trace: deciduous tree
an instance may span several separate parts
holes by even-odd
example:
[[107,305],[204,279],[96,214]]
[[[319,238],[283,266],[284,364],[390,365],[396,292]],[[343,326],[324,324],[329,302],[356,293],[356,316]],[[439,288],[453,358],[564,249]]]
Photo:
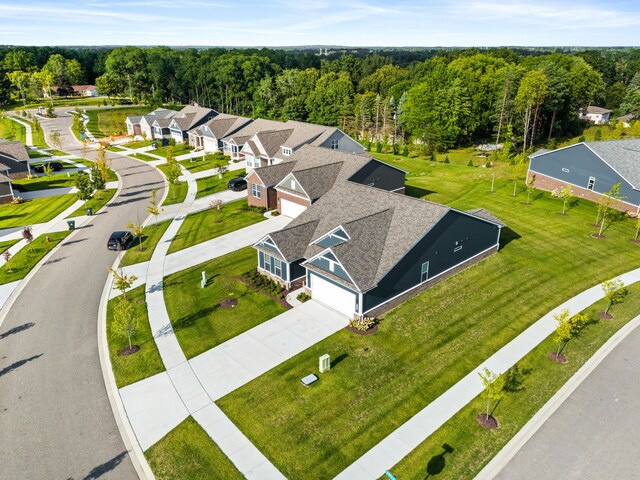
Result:
[[120,270],[120,273],[115,270],[111,268],[108,271],[113,275],[114,281],[114,288],[120,291],[124,298],[126,298],[126,291],[131,288],[131,287],[138,277],[134,275],[128,275]]
[[491,371],[487,368],[483,368],[485,369],[479,373],[484,389],[481,396],[486,400],[486,404],[485,421],[486,421],[491,417],[490,413],[490,409],[492,401],[498,402],[505,396],[504,387],[504,375],[499,375]]

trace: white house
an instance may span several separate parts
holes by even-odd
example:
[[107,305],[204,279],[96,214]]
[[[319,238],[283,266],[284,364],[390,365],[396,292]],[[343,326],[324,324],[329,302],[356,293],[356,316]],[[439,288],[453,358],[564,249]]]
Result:
[[593,123],[597,125],[601,125],[609,123],[610,118],[612,111],[607,109],[595,106],[588,106],[586,111],[581,109],[579,113],[579,119],[587,121]]

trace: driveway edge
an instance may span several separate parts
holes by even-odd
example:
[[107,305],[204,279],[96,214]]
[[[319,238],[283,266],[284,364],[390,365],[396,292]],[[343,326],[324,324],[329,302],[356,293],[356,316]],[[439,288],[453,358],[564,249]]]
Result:
[[520,430],[476,476],[474,480],[490,480],[495,478],[509,462],[578,387],[621,342],[640,325],[640,315],[630,321],[617,331],[555,394]]

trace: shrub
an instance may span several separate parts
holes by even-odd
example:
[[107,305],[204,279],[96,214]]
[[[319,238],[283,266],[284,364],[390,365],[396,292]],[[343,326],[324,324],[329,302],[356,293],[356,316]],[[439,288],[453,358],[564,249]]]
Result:
[[583,135],[581,135],[578,139],[578,141],[579,143],[584,142],[586,141],[586,137]]
[[304,292],[302,292],[297,295],[297,300],[303,303],[311,299],[311,296]]
[[176,140],[174,138],[171,138],[170,140],[169,138],[168,145],[174,147],[176,146]]
[[24,203],[24,201],[23,197],[17,196],[15,196],[11,203],[14,204],[20,204]]
[[409,153],[409,150],[408,145],[405,145],[403,149],[402,154],[404,157],[408,157]]
[[378,142],[376,144],[376,153],[382,153],[382,143]]
[[472,167],[474,167],[473,160],[471,157],[468,162],[467,166]]
[[273,210],[271,213],[272,216],[279,216],[280,214],[281,213],[277,210]]
[[357,318],[359,317],[353,317],[349,322],[349,326],[363,332],[368,330],[373,327],[376,323],[376,319],[369,317]]
[[443,163],[448,164],[450,163],[449,157],[448,153],[444,158]]

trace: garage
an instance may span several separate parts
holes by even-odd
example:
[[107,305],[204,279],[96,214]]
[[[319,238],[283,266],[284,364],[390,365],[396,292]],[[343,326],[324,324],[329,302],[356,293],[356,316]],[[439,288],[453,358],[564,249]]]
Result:
[[351,318],[355,312],[356,304],[356,294],[332,283],[312,273],[310,275],[310,284],[312,299],[326,305],[331,308]]
[[301,214],[307,207],[291,201],[285,199],[281,199],[280,204],[281,214],[289,217],[294,218]]
[[203,147],[206,152],[217,152],[219,148],[218,145],[217,139],[213,138],[204,137],[203,142]]

